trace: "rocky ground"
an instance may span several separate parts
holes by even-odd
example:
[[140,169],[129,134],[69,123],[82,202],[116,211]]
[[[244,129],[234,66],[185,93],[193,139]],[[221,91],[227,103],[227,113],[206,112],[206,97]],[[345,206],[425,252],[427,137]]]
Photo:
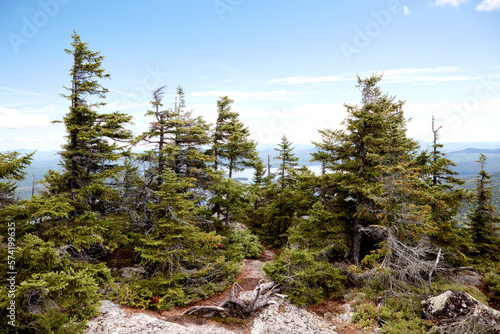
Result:
[[[224,323],[212,320],[193,317],[187,317],[180,315],[188,308],[175,308],[161,314],[157,312],[127,308],[116,304],[108,300],[102,300],[101,315],[89,322],[85,334],[138,334],[161,333],[179,334],[210,333],[230,334],[234,333],[249,334],[270,334],[274,333],[287,334],[315,333],[322,334],[347,333],[362,333],[351,328],[348,332],[341,329],[349,327],[351,314],[349,308],[343,307],[335,307],[339,314],[324,312],[318,315],[314,311],[296,307],[283,297],[273,297],[274,304],[265,307],[257,311],[250,318],[239,321],[228,321]],[[245,267],[237,279],[243,291],[239,295],[252,291],[258,282],[265,277],[262,267],[265,262],[272,260],[274,254],[267,249],[258,260],[246,260]],[[196,305],[217,305],[226,298],[230,289],[221,294],[200,302]]]

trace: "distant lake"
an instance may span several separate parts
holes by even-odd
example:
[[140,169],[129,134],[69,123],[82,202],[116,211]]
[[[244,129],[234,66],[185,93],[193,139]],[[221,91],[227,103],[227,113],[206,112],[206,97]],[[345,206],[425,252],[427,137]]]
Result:
[[[243,182],[251,182],[254,176],[254,170],[253,168],[249,168],[239,172],[233,172],[233,178],[238,179]],[[309,168],[308,169],[317,175],[321,175],[321,165],[310,165],[305,167]],[[275,173],[279,170],[278,169],[277,167],[272,167],[271,169],[271,173]],[[267,166],[266,168],[266,177],[267,175]]]

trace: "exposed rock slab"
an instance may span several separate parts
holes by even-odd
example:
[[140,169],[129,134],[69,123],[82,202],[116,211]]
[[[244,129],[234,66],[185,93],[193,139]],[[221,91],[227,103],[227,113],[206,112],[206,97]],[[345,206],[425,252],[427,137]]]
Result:
[[191,324],[189,327],[155,318],[146,314],[140,313],[128,317],[120,306],[108,300],[102,300],[100,310],[102,315],[90,321],[87,328],[83,334],[151,334],[158,333],[181,334],[197,334],[201,333],[214,334],[237,334],[233,332],[213,325],[197,325]]
[[[101,315],[89,322],[84,334],[149,334],[158,333],[181,334],[235,334],[240,333],[231,331],[213,324],[196,325],[192,324],[183,325],[167,321],[142,313],[138,313],[127,316],[120,306],[108,300],[102,300],[100,309]],[[259,334],[336,334],[333,326],[322,318],[306,310],[297,307],[280,297],[273,297],[276,303],[265,307],[257,314],[251,328],[244,329],[244,333]]]
[[332,325],[316,315],[311,313],[304,309],[299,308],[287,301],[276,297],[276,304],[266,306],[255,318],[252,329],[251,334],[336,334]]
[[491,332],[500,333],[500,312],[485,305],[466,293],[450,290],[439,295],[428,298],[422,302],[423,309],[427,319],[436,321],[441,333],[486,333]]

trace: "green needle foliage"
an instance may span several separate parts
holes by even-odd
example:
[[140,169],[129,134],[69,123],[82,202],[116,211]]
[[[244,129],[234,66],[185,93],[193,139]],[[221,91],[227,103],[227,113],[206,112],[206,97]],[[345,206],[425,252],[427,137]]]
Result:
[[243,185],[232,180],[233,172],[243,171],[245,167],[252,167],[257,160],[256,143],[249,139],[250,133],[248,129],[239,119],[239,114],[231,110],[231,106],[234,101],[227,96],[222,96],[217,102],[217,109],[218,115],[214,130],[211,139],[211,147],[209,151],[213,158],[213,165],[216,172],[222,168],[227,169],[229,181],[219,176],[214,176],[211,190],[214,195],[210,201],[213,204],[212,211],[217,219],[222,212],[224,218],[226,227],[229,226],[231,215],[235,214],[237,209],[242,206],[242,201],[244,188]]
[[477,254],[492,259],[500,259],[499,253],[500,245],[500,228],[499,226],[500,220],[496,211],[492,204],[492,189],[490,185],[491,175],[485,171],[485,166],[487,158],[482,154],[477,162],[481,164],[481,170],[477,176],[476,185],[476,194],[474,202],[474,206],[470,213],[469,217],[470,221],[468,230],[471,235]]
[[447,259],[454,262],[460,262],[466,260],[466,254],[470,252],[471,244],[469,236],[464,229],[460,228],[457,219],[457,215],[461,206],[470,200],[470,195],[467,191],[460,187],[464,182],[457,177],[458,173],[451,170],[456,164],[447,158],[445,153],[441,152],[443,145],[438,143],[438,132],[441,127],[435,129],[434,118],[432,119],[432,130],[434,134],[433,148],[431,152],[425,151],[420,154],[415,160],[413,167],[419,168],[427,186],[427,190],[430,195],[427,199],[427,203],[430,207],[431,211],[431,216],[427,233],[433,242],[444,249]]
[[126,125],[130,123],[131,117],[120,112],[108,113],[100,113],[96,110],[106,104],[102,101],[108,91],[99,83],[100,79],[110,78],[101,67],[104,57],[88,48],[88,44],[81,41],[80,36],[73,32],[72,49],[64,50],[73,57],[73,65],[70,71],[71,87],[66,87],[69,95],[61,95],[70,101],[69,111],[61,122],[65,125],[67,142],[61,151],[63,173],[50,172],[43,181],[47,191],[43,196],[48,202],[40,204],[47,207],[47,203],[61,200],[60,205],[70,209],[62,215],[44,218],[42,223],[37,226],[37,233],[57,243],[71,244],[79,251],[85,250],[90,251],[90,246],[100,250],[97,255],[102,256],[108,246],[115,247],[127,238],[121,234],[123,217],[119,214],[120,196],[114,184],[124,168],[119,160],[129,154],[123,143],[131,138],[131,131],[126,129]]
[[[381,91],[381,74],[357,79],[362,101],[358,104],[345,104],[347,115],[341,130],[323,129],[312,160],[322,163],[322,175],[316,175],[305,167],[299,168],[292,143],[284,135],[276,149],[277,173],[267,170],[256,152],[256,144],[232,107],[233,101],[226,95],[217,100],[217,119],[213,126],[187,109],[184,90],[178,85],[172,107],[164,107],[165,86],[152,91],[151,107],[145,114],[149,121],[148,129],[132,139],[131,116],[118,111],[110,113],[99,112],[108,91],[100,82],[110,77],[103,68],[104,57],[93,51],[73,32],[71,48],[64,51],[73,58],[66,98],[70,103],[68,112],[60,122],[66,128],[66,141],[61,150],[61,172],[49,171],[41,182],[45,189],[31,199],[15,202],[15,182],[22,180],[34,153],[22,156],[15,152],[0,153],[0,231],[12,239],[0,236],[0,258],[15,257],[15,280],[16,328],[8,327],[7,306],[11,304],[8,261],[1,262],[2,278],[0,285],[1,333],[78,333],[85,329],[85,321],[98,313],[98,287],[111,282],[109,266],[119,282],[114,291],[119,302],[135,307],[164,310],[208,297],[227,288],[240,272],[243,258],[258,258],[263,250],[260,240],[270,247],[280,248],[279,256],[264,266],[265,273],[281,286],[292,301],[298,304],[312,304],[344,295],[348,285],[358,285],[370,294],[358,307],[354,320],[365,326],[373,326],[377,319],[386,333],[423,332],[431,325],[420,320],[420,297],[427,292],[433,274],[438,277],[443,261],[462,266],[472,260],[485,275],[486,289],[496,304],[500,298],[500,278],[498,266],[500,244],[499,219],[492,202],[491,177],[485,170],[486,157],[481,155],[476,191],[467,227],[461,227],[456,218],[459,208],[472,196],[458,187],[463,183],[453,171],[454,163],[445,157],[433,122],[434,143],[431,151],[420,152],[417,142],[407,136],[403,102]],[[232,178],[235,172],[254,167],[254,178],[249,185]],[[135,277],[125,278],[118,269],[130,266],[138,269]],[[129,146],[142,144],[148,148],[143,153],[132,154]],[[385,299],[385,305],[377,306],[368,300],[376,297]],[[441,280],[435,276],[435,290],[440,291]],[[235,229],[236,223],[245,223],[249,229]],[[435,256],[442,251],[444,260]],[[15,239],[16,247],[7,246]]]
[[[165,169],[161,187],[157,194],[160,202],[151,204],[154,214],[155,225],[140,240],[142,244],[136,248],[142,259],[142,263],[145,267],[147,279],[133,283],[137,291],[133,295],[127,294],[125,299],[132,305],[142,307],[154,307],[160,309],[168,309],[175,305],[183,305],[197,296],[192,294],[200,288],[206,296],[214,292],[217,286],[225,287],[227,279],[233,278],[238,271],[236,262],[228,261],[224,254],[223,237],[212,232],[205,232],[200,229],[196,222],[200,210],[190,198],[191,194],[188,189],[193,186],[190,180],[178,178],[176,174],[170,169]],[[151,302],[153,296],[159,297],[159,301]]]
[[[87,320],[98,315],[99,297],[97,291],[100,284],[111,281],[110,270],[103,265],[84,265],[70,264],[68,258],[60,255],[52,243],[45,242],[33,235],[28,234],[18,241],[17,247],[13,255],[16,260],[15,291],[16,318],[14,327],[8,325],[7,308],[11,299],[7,297],[10,290],[7,272],[11,271],[7,266],[7,261],[2,261],[0,268],[2,275],[2,282],[0,286],[0,307],[2,311],[0,333],[81,333],[85,329]],[[0,258],[7,259],[8,249],[0,247]]]
[[28,155],[22,156],[17,152],[9,152],[5,153],[0,153],[0,209],[15,202],[16,181],[23,181],[25,175],[24,168],[28,166],[32,161],[34,152]]
[[229,177],[231,179],[233,171],[241,171],[246,167],[252,167],[257,157],[256,147],[256,143],[249,139],[249,131],[239,119],[239,114],[231,110],[231,106],[234,101],[227,96],[223,96],[217,102],[217,106],[218,116],[212,140],[212,153],[214,157],[214,164],[215,170],[218,170],[219,166],[227,168]]
[[[368,241],[362,230],[377,221],[372,208],[376,205],[374,200],[381,186],[383,171],[383,165],[391,166],[399,153],[406,153],[417,148],[417,144],[404,137],[405,121],[402,113],[403,101],[395,101],[395,98],[382,93],[378,83],[381,79],[382,75],[374,75],[365,79],[358,78],[357,86],[360,90],[362,96],[361,105],[345,105],[348,115],[344,122],[345,130],[333,130],[327,129],[319,131],[322,137],[322,142],[316,143],[317,151],[313,155],[313,160],[322,162],[325,171],[331,174],[325,181],[330,181],[330,185],[322,186],[337,192],[339,196],[330,195],[331,200],[352,203],[344,214],[351,217],[349,227],[351,236],[352,251],[351,259],[354,264],[359,264],[362,254],[361,246],[363,238]],[[332,206],[342,207],[342,204],[328,204]]]
[[209,125],[202,117],[193,117],[192,112],[186,109],[184,88],[177,86],[176,91],[176,98],[173,108],[162,109],[163,105],[164,86],[153,91],[153,98],[151,102],[153,109],[146,112],[145,116],[154,117],[150,123],[149,130],[144,132],[133,141],[137,143],[142,143],[155,148],[139,156],[141,160],[147,161],[151,164],[153,169],[151,173],[161,182],[164,168],[170,168],[181,177],[195,178],[197,186],[206,183],[211,174],[207,165],[211,158],[205,153],[203,147],[209,143]]

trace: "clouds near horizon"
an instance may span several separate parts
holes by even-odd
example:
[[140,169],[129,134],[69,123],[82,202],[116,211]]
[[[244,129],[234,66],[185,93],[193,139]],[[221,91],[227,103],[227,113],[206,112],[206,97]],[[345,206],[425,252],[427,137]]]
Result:
[[0,107],[0,128],[11,129],[37,128],[48,127],[51,123],[49,117],[44,115],[23,113],[15,109],[11,108]]

